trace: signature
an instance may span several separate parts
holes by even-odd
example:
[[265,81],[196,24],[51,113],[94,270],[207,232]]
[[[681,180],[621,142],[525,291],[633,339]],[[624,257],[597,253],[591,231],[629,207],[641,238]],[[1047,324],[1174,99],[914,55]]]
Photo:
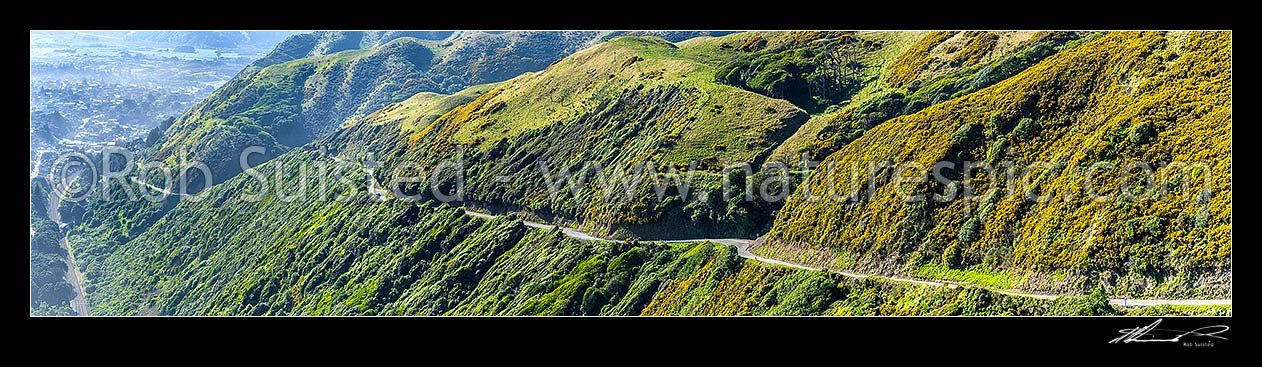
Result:
[[1122,329],[1118,332],[1123,334],[1108,343],[1135,343],[1158,342],[1176,343],[1181,341],[1185,337],[1194,337],[1215,338],[1223,340],[1227,340],[1227,338],[1217,335],[1230,329],[1225,325],[1219,325],[1207,326],[1188,331],[1157,328],[1163,320],[1159,319],[1148,325],[1143,327]]

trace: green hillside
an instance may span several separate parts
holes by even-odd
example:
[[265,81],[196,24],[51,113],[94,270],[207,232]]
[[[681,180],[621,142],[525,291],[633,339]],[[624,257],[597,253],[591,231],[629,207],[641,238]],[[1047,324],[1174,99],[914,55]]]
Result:
[[[193,161],[205,162],[217,183],[240,172],[239,158],[243,149],[250,146],[264,146],[268,153],[251,158],[254,165],[334,131],[348,120],[361,118],[392,103],[403,101],[420,92],[453,93],[474,85],[505,80],[525,72],[539,70],[559,59],[589,45],[604,34],[600,32],[515,32],[499,33],[465,32],[458,35],[429,32],[318,32],[293,36],[174,121],[161,126],[150,135],[145,153],[149,159],[165,161],[170,167],[182,167]],[[200,187],[200,173],[191,173],[193,191]]]
[[[82,203],[62,203],[61,212],[93,315],[995,315],[1230,314],[1230,306],[1113,309],[1106,298],[1231,298],[1231,37],[1229,32],[745,32],[712,37],[690,32],[567,32],[425,33],[328,32],[294,37],[150,137],[143,155],[176,164],[182,150],[210,165],[216,179],[199,201],[174,196],[158,202],[129,200],[118,182]],[[57,285],[56,225],[34,210],[48,190],[32,186],[32,313],[65,314],[63,284]],[[927,183],[899,182],[892,167],[880,169],[871,184],[860,177],[872,162],[987,162],[1004,182],[947,170],[945,177],[968,183],[938,184],[929,173],[906,173]],[[709,242],[658,244],[647,239],[735,238],[755,239],[753,252],[768,258],[877,276],[859,280],[828,272],[781,267],[738,257],[735,249]],[[1145,192],[1143,183],[1121,184],[1120,167],[1135,160],[1157,165],[1155,192]],[[257,176],[238,174],[238,154],[250,144],[268,147]],[[523,220],[559,224],[623,242],[582,242],[561,232],[524,226]],[[384,201],[368,189],[367,167],[377,183],[396,183],[396,174],[423,178],[397,185]],[[800,152],[825,160],[818,168],[769,169],[769,161],[793,161]],[[878,275],[951,280],[967,285],[956,288],[897,282]],[[905,202],[900,194],[958,196],[964,189],[978,196],[941,202]],[[1007,295],[996,288],[1067,296],[1054,301]],[[741,199],[769,181],[768,192],[788,200]],[[1083,197],[1088,183],[1113,196],[1095,201]],[[1017,196],[1028,188],[1053,200],[1039,204]],[[1026,175],[1012,167],[1060,161]],[[501,215],[493,220],[464,214],[464,207]],[[541,173],[586,174],[578,182]],[[1205,167],[1163,166],[1174,161],[1207,163]],[[1097,160],[1119,167],[1087,173]],[[464,196],[453,203],[439,202],[458,188]],[[260,177],[273,184],[257,201]],[[458,160],[464,171],[437,169]],[[859,199],[829,196],[857,192]],[[767,181],[780,172],[794,177]]]
[[[722,233],[746,236],[754,235],[756,217],[770,219],[769,209],[747,202],[727,203],[721,199],[722,168],[741,163],[756,166],[808,116],[788,101],[773,99],[713,81],[713,66],[702,62],[703,54],[680,48],[659,38],[621,37],[579,52],[538,73],[527,74],[492,87],[470,102],[457,107],[435,119],[406,116],[432,110],[430,96],[388,107],[359,123],[316,144],[346,157],[364,157],[370,154],[385,162],[377,177],[384,183],[402,162],[419,165],[425,173],[447,160],[463,159],[465,199],[469,204],[493,209],[524,210],[531,215],[578,225],[590,230],[627,236],[654,236],[665,223],[688,223],[693,232],[676,234]],[[658,202],[652,178],[629,184],[634,190],[630,201],[623,192],[608,192],[591,184],[598,180],[595,166],[588,166],[588,183],[562,182],[556,197],[549,195],[548,180],[540,171],[539,162],[547,162],[550,174],[565,169],[575,175],[584,169],[585,162],[597,162],[613,188],[628,181],[638,165],[645,164],[643,177],[656,177],[665,185],[689,179],[678,174],[693,164],[700,170],[693,175],[689,200],[681,200],[677,189]],[[429,194],[425,183],[404,186],[408,193]],[[690,200],[699,194],[710,199]],[[449,176],[445,187],[453,185]]]
[[[1070,45],[1077,35],[1059,33],[994,35],[995,42],[966,61],[940,61],[960,59],[965,51],[934,51],[928,64],[936,66],[913,77],[914,86],[891,89],[886,82],[896,60],[920,34],[851,32],[755,32],[693,39],[676,45],[655,38],[621,37],[582,51],[538,73],[520,76],[440,118],[430,126],[408,133],[406,146],[395,144],[392,152],[373,150],[377,157],[385,157],[387,171],[398,162],[412,162],[431,168],[444,160],[455,159],[458,145],[467,169],[464,173],[465,200],[495,210],[520,210],[550,221],[567,222],[598,233],[645,238],[719,236],[757,237],[765,231],[780,202],[738,200],[742,192],[722,189],[723,181],[760,183],[774,171],[751,176],[740,170],[731,177],[722,176],[722,168],[745,164],[756,168],[771,159],[789,159],[793,152],[808,150],[818,154],[834,150],[884,120],[957,97],[997,82]],[[687,178],[668,173],[673,169],[681,172],[695,162],[700,171],[692,176],[688,198],[673,190],[661,201],[645,179],[631,196],[581,186],[574,196],[570,182],[560,187],[565,194],[553,197],[537,165],[545,160],[553,170],[582,171],[584,162],[598,162],[610,181],[627,183],[624,173],[640,162],[649,162],[660,181],[678,183]],[[967,44],[982,34],[947,35],[942,42]],[[807,121],[804,109],[834,109]],[[333,138],[333,146],[354,144],[355,139]],[[770,191],[790,190],[795,181],[789,180]]]
[[247,146],[262,146],[268,150],[263,160],[276,156],[291,148],[300,146],[337,127],[348,118],[365,115],[390,103],[404,100],[418,92],[435,88],[435,83],[425,74],[434,55],[416,39],[401,37],[377,48],[348,50],[328,55],[311,57],[268,66],[253,73],[242,73],[172,123],[146,150],[147,156],[176,167],[182,154],[188,159],[206,162],[217,183],[240,172],[239,156]]
[[280,43],[269,53],[251,64],[251,68],[261,68],[277,64],[310,57],[324,56],[343,51],[361,49],[371,49],[397,39],[406,37],[426,41],[440,41],[449,37],[453,36],[454,32],[432,31],[392,31],[370,32],[353,32],[321,31],[319,32],[303,33],[290,36]]
[[46,210],[50,193],[48,182],[42,178],[31,179],[30,215],[31,219],[30,256],[31,281],[30,286],[30,307],[32,315],[74,315],[70,302],[75,296],[73,288],[66,280],[67,264],[65,260],[66,251],[60,247],[60,238],[62,234],[56,222],[50,219]]
[[[740,259],[732,248],[708,243],[656,244],[579,242],[553,230],[530,229],[511,217],[486,220],[464,215],[460,209],[399,200],[375,202],[361,186],[332,185],[322,194],[286,200],[286,193],[269,193],[256,202],[241,199],[259,191],[257,180],[243,174],[210,189],[204,201],[182,201],[149,229],[124,243],[105,243],[87,233],[74,231],[70,238],[85,271],[93,314],[102,315],[577,315],[795,315],[1040,314],[1059,310],[1058,303],[1001,295],[978,289],[955,289],[897,284],[872,279],[857,281],[821,273],[770,266]],[[328,175],[353,175],[359,168],[337,166],[333,160],[299,149],[261,166],[261,174],[296,187],[299,163],[328,164]]]
[[[326,191],[293,198],[293,192],[270,192],[256,200],[246,199],[260,192],[257,180],[244,174],[209,189],[203,201],[182,201],[147,230],[121,243],[76,230],[69,235],[85,274],[92,314],[97,315],[1085,315],[1118,314],[1100,294],[1049,301],[1006,295],[972,287],[951,288],[898,283],[876,278],[857,280],[822,272],[786,268],[739,258],[732,247],[699,242],[666,245],[630,242],[579,242],[555,230],[528,228],[512,215],[489,220],[465,215],[460,208],[401,200],[376,201],[359,185],[330,184]],[[294,150],[260,167],[260,173],[288,188],[301,186],[301,163],[325,167],[314,176],[363,178],[355,165],[342,165],[313,151]],[[1187,307],[1162,309],[1164,314],[1231,314],[1220,308]]]
[[[625,236],[661,237],[661,226],[694,230],[672,236],[711,234],[752,237],[764,232],[779,202],[730,202],[722,188],[722,168],[745,163],[755,168],[771,159],[792,161],[797,152],[808,151],[818,157],[845,144],[879,122],[976,89],[1014,73],[1058,49],[1071,36],[1048,34],[992,35],[997,41],[968,62],[955,62],[964,51],[936,51],[925,57],[933,67],[912,77],[914,86],[893,90],[885,86],[894,64],[907,63],[906,54],[933,35],[889,32],[756,32],[693,39],[676,45],[651,37],[617,37],[556,63],[543,72],[523,75],[502,85],[469,89],[488,94],[444,116],[438,113],[466,100],[449,98],[442,106],[428,106],[438,95],[411,93],[442,88],[432,76],[480,53],[478,44],[516,38],[510,45],[569,45],[592,35],[510,34],[457,38],[445,44],[401,37],[369,49],[354,49],[313,56],[267,66],[252,77],[235,80],[177,121],[148,151],[174,165],[182,148],[209,165],[218,182],[239,172],[239,151],[250,145],[263,145],[269,153],[253,158],[255,164],[342,126],[351,126],[366,118],[375,122],[356,131],[339,132],[326,147],[373,146],[356,154],[385,160],[387,170],[400,161],[433,167],[462,147],[467,158],[486,165],[465,173],[470,202],[494,208],[523,209],[536,216],[571,222],[594,231]],[[621,172],[647,161],[661,182],[688,182],[694,195],[661,201],[645,179],[631,198],[579,188],[577,196],[551,197],[536,165],[546,160],[554,170],[581,171],[583,162],[598,162],[610,180],[627,180]],[[401,121],[405,139],[377,126],[418,108],[438,117]],[[350,42],[327,34],[311,49],[341,49],[330,45]],[[942,36],[942,44],[970,43],[976,33]],[[683,171],[694,164],[703,171],[690,178],[671,176],[669,170]],[[368,118],[369,112],[401,100],[384,110],[399,111]],[[828,111],[809,119],[801,108],[812,110],[828,106]],[[790,190],[797,177],[771,191]],[[916,87],[927,76],[936,77],[923,88]],[[475,59],[469,67],[496,59]],[[361,39],[386,40],[389,34]]]
[[852,94],[813,117],[800,129],[775,150],[772,158],[791,163],[800,162],[803,153],[813,160],[821,160],[860,136],[869,129],[892,118],[917,112],[923,108],[963,96],[1008,78],[1037,63],[1048,56],[1078,44],[1079,34],[1059,32],[859,32],[853,37],[878,45],[853,51],[857,66],[851,86]]
[[[1115,295],[1205,297],[1230,295],[1231,253],[1230,141],[1231,107],[1230,32],[1161,33],[1109,33],[1052,56],[1018,74],[982,90],[879,124],[832,155],[784,205],[758,254],[836,268],[952,279],[999,287],[1074,294],[1102,285]],[[1035,170],[1028,184],[984,181],[985,170],[971,174],[973,199],[942,202],[903,202],[896,194],[949,194],[965,187],[957,184],[901,183],[891,179],[893,169],[880,170],[871,192],[851,167],[861,175],[870,163],[914,161],[928,168],[938,161],[1030,164],[1034,162],[1056,162],[1052,167]],[[1121,185],[1120,169],[1133,160],[1152,164],[1204,162],[1208,167],[1191,168],[1172,165],[1156,168],[1157,190],[1145,191],[1141,180]],[[1091,183],[1112,197],[1099,200],[1084,199],[1087,167],[1098,161],[1115,164],[1118,169],[1098,170]],[[1052,200],[1042,204],[999,193],[1003,190],[1031,188],[1037,195],[1052,194]],[[861,186],[861,200],[847,201],[845,196]],[[1122,186],[1140,200],[1134,202],[1119,194]],[[1017,172],[1000,167],[997,178]],[[806,192],[819,193],[814,200],[803,198]],[[947,171],[948,178],[958,178],[960,173]],[[1207,181],[1208,193],[1199,189]]]

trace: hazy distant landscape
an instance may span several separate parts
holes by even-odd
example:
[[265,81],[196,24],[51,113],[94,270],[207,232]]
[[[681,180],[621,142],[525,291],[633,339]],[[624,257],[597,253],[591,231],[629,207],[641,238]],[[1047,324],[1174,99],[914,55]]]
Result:
[[92,151],[107,143],[126,145],[142,140],[164,120],[176,116],[226,82],[247,65],[265,54],[292,32],[123,32],[100,31],[96,32],[30,32],[31,86],[31,173],[40,154],[71,150]]

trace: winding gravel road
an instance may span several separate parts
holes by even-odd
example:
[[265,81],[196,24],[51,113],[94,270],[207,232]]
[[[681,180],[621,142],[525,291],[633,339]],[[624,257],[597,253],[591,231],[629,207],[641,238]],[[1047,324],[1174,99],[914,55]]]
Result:
[[[740,257],[765,263],[806,270],[818,271],[822,269],[760,256],[749,251],[749,247],[754,240],[734,238],[704,238],[700,239],[640,241],[648,243],[670,243],[711,242],[734,247]],[[1131,299],[1130,299],[1110,299],[1111,304],[1129,307],[1164,305],[1231,305],[1231,300],[1214,299],[1204,300]],[[940,287],[957,288],[962,284],[956,282],[915,279],[895,276],[874,275],[841,271],[827,270],[848,277],[860,279],[874,276],[892,281]],[[618,242],[589,234],[573,228],[561,227],[562,232],[575,239],[582,241]],[[999,289],[986,288],[991,291],[1008,295],[1050,300],[1058,299],[1058,295],[1019,292]],[[464,213],[470,216],[488,219],[493,219],[497,216],[464,209]],[[522,221],[526,226],[544,229],[551,229],[558,226],[528,221]]]
[[[735,247],[740,257],[766,263],[806,270],[823,270],[823,269],[760,256],[749,251],[749,247],[754,240],[734,238],[703,238],[699,239],[643,241],[640,242],[664,243],[712,242]],[[1201,300],[1187,299],[1129,299],[1120,298],[1108,300],[1112,304],[1128,307],[1164,305],[1222,305],[1231,306],[1231,299],[1205,299]],[[955,282],[917,279],[895,276],[889,276],[827,270],[848,277],[861,279],[874,276],[892,281],[922,285],[955,288],[963,284]],[[577,240],[587,241],[618,242],[589,234],[575,228],[560,227],[563,233]],[[991,291],[1008,295],[1050,300],[1056,300],[1060,295],[1020,292],[986,287]],[[392,197],[391,193],[380,188],[373,175],[371,169],[364,169],[369,176],[368,191],[382,200]],[[534,228],[551,229],[559,226],[523,220],[524,225]],[[476,212],[464,209],[465,215],[488,219],[496,218],[495,215]],[[345,160],[334,156],[334,160],[345,162]]]

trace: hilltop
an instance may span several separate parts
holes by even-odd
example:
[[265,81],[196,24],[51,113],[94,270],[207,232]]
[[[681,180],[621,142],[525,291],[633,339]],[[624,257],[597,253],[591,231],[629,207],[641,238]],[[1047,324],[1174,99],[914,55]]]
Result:
[[[557,60],[614,33],[587,32],[316,32],[291,36],[266,56],[256,61],[211,95],[174,120],[163,124],[150,134],[144,154],[148,159],[164,161],[169,167],[183,167],[187,161],[202,161],[208,166],[215,182],[220,182],[240,172],[238,160],[243,149],[250,146],[263,146],[268,152],[252,159],[250,164],[257,164],[330,133],[350,119],[361,118],[389,104],[403,101],[420,92],[453,93],[474,85],[500,81],[543,68]],[[200,172],[192,171],[191,192],[200,188]],[[667,35],[682,37],[708,32],[680,32]]]

